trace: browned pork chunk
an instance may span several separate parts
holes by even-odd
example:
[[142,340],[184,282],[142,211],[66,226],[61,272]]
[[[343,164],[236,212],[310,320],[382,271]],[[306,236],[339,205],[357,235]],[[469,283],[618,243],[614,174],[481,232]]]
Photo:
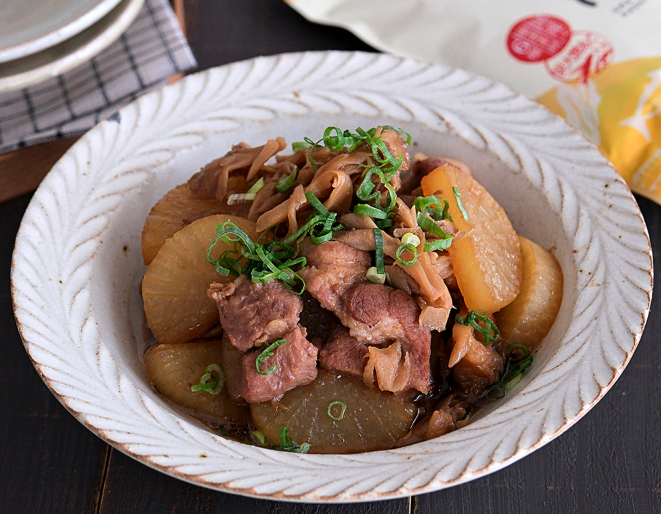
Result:
[[[424,393],[428,392],[430,387],[431,331],[419,325],[420,308],[415,300],[406,293],[383,285],[368,283],[364,276],[371,263],[369,252],[359,250],[339,241],[330,241],[317,246],[308,254],[308,266],[299,272],[306,282],[307,291],[325,308],[334,312],[344,326],[348,328],[351,336],[360,343],[368,345],[380,345],[396,342],[400,342],[401,372],[395,373],[397,380],[386,379],[384,372],[380,383],[378,369],[391,369],[396,355],[395,348],[387,355],[388,365],[380,366],[373,360],[375,380],[363,375],[363,380],[369,385],[377,384],[383,390],[392,390],[395,386],[399,392],[414,389]],[[370,351],[370,359],[383,360],[386,355],[381,352]],[[387,372],[388,377],[394,376],[392,372]]]
[[330,371],[336,371],[340,373],[352,376],[358,379],[362,380],[364,369],[368,359],[368,350],[366,346],[358,341],[350,335],[348,330],[344,327],[336,327],[331,334],[325,346],[319,353],[319,363],[321,367]]
[[[426,394],[430,388],[431,331],[419,325],[420,308],[411,296],[402,291],[376,284],[361,284],[351,289],[347,294],[343,312],[338,315],[343,323],[350,329],[350,333],[360,341],[377,344],[395,340],[389,351],[370,351],[369,367],[374,369],[377,383],[382,390],[404,391],[414,389]],[[401,372],[393,373],[392,362],[403,348],[403,359],[400,363]],[[364,382],[369,383],[372,377],[364,376]],[[379,375],[379,369],[390,370],[381,374],[382,380]],[[400,343],[401,349],[395,346]]]
[[339,307],[340,299],[348,289],[358,282],[365,281],[365,275],[371,264],[371,258],[368,252],[355,249],[347,244],[336,241],[329,241],[318,245],[307,255],[307,267],[303,268],[299,273],[306,283],[306,289],[325,309],[336,312]]
[[224,286],[220,284],[212,284],[208,292],[209,297],[217,303],[221,323],[232,344],[241,351],[246,351],[253,347],[270,343],[282,337],[296,327],[303,307],[300,297],[290,292],[280,280],[271,280],[265,283],[252,283],[246,276],[241,276],[232,283]]
[[[257,359],[264,350],[258,349],[245,354],[242,359],[242,371],[238,383],[238,389],[241,396],[249,403],[257,403],[273,399],[294,388],[311,382],[317,377],[317,348],[305,339],[305,328],[297,327],[284,337],[285,343],[272,351],[272,355],[261,359],[259,363],[259,372],[257,368]],[[274,367],[273,371],[268,373]]]

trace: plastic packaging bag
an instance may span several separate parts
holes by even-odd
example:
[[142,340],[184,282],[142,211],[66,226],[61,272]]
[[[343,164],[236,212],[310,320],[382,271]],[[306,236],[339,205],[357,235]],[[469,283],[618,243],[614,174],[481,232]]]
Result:
[[501,82],[535,99],[566,119],[596,144],[615,166],[634,191],[661,203],[661,38],[658,34],[661,18],[661,2],[654,0],[560,0],[553,2],[538,0],[464,0],[460,2],[445,0],[288,0],[290,5],[312,21],[340,26],[348,29],[376,48],[396,54],[442,63],[471,70]]

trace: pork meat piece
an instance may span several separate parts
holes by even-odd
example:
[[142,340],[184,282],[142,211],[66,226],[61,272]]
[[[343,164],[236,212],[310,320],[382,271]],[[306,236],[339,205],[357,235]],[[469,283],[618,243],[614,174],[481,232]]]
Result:
[[278,280],[273,280],[263,283],[253,283],[246,276],[241,276],[232,283],[224,286],[220,284],[212,284],[207,294],[217,304],[221,323],[231,342],[236,348],[244,352],[255,346],[267,344],[283,337],[297,326],[303,306],[300,297],[292,293]]
[[419,325],[420,308],[415,300],[405,292],[382,285],[368,283],[355,286],[347,292],[341,310],[336,313],[344,325],[350,329],[350,334],[359,341],[368,344],[376,345],[394,341],[400,342],[405,352],[405,359],[402,365],[410,366],[409,377],[404,390],[412,388],[426,394],[430,388],[431,331]]
[[307,290],[325,309],[336,312],[339,307],[341,297],[356,283],[366,281],[365,275],[371,264],[371,258],[368,252],[356,249],[344,243],[336,241],[330,241],[317,245],[307,256],[307,266],[298,273],[305,281]]
[[269,370],[275,365],[274,371],[268,374],[259,373],[256,366],[257,359],[264,349],[253,350],[243,356],[242,361],[242,371],[238,383],[238,389],[241,396],[249,403],[257,403],[273,399],[294,388],[311,382],[317,377],[317,348],[306,339],[305,328],[297,327],[284,337],[286,344],[279,346],[272,351],[273,355],[262,359],[259,364],[261,372],[265,372]]
[[364,369],[368,359],[368,350],[366,346],[358,341],[350,335],[348,329],[338,326],[332,332],[325,346],[319,353],[319,364],[325,369],[352,376],[362,381]]
[[371,264],[371,258],[368,252],[359,250],[338,241],[330,241],[316,246],[307,256],[308,266],[300,271],[309,292],[324,308],[334,312],[344,326],[348,328],[351,336],[360,343],[368,345],[385,345],[399,340],[411,367],[407,387],[416,389],[424,393],[428,392],[430,387],[431,332],[419,325],[420,306],[408,293],[366,281],[365,275]]

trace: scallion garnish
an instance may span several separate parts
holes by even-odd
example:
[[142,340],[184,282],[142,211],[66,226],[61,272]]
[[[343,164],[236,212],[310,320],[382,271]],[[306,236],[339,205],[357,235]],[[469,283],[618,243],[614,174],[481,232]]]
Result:
[[[337,127],[327,127],[324,132],[323,137],[323,141],[325,146],[332,151],[339,152],[343,150],[346,145],[345,139],[343,131]],[[335,136],[331,135],[334,131],[336,134]]]
[[280,444],[280,448],[282,451],[300,453],[304,454],[308,452],[311,447],[311,445],[307,443],[304,443],[300,445],[297,444],[288,436],[289,428],[282,426],[279,433]]
[[304,142],[293,142],[292,145],[292,152],[296,152],[303,149],[308,149],[310,145],[308,142],[302,141]]
[[336,223],[337,213],[328,211],[328,210],[311,191],[306,191],[305,196],[317,214],[310,217],[306,223],[294,234],[283,241],[284,244],[289,244],[300,240],[309,234],[313,243],[318,244],[331,240],[334,232],[343,229],[342,225]]
[[191,392],[204,391],[213,396],[215,396],[221,393],[224,387],[225,379],[224,373],[220,365],[214,363],[207,366],[204,371],[203,375],[200,378],[198,384],[192,385]]
[[404,234],[404,235],[400,241],[404,244],[410,244],[416,247],[420,245],[420,241],[419,237],[415,234],[409,232],[409,233]]
[[381,229],[375,227],[374,231],[375,243],[375,259],[376,269],[378,274],[385,274],[384,258],[383,241],[383,237]]
[[434,196],[420,197],[415,198],[414,205],[418,213],[423,213],[429,215],[433,220],[438,221],[445,219],[452,221],[449,211],[449,202],[443,198]]
[[424,251],[446,250],[452,244],[452,237],[447,233],[427,215],[421,212],[418,212],[417,217],[417,223],[420,228],[438,238],[439,240],[425,243],[424,247]]
[[256,193],[237,193],[229,195],[227,201],[227,205],[234,205],[240,203],[254,200],[256,196]]
[[306,191],[305,194],[306,199],[310,202],[311,205],[318,214],[324,217],[329,217],[330,213],[314,194],[312,191]]
[[[294,294],[301,294],[305,289],[305,284],[302,279],[294,270],[306,265],[305,257],[296,257],[296,250],[284,242],[273,241],[265,244],[253,243],[247,234],[231,221],[217,226],[218,234],[209,247],[207,253],[207,261],[215,266],[217,272],[224,276],[232,275],[237,277],[241,275],[247,275],[254,283],[262,283],[272,279],[280,279]],[[233,249],[223,252],[217,259],[213,259],[211,254],[215,245],[220,241],[234,244]]]
[[[483,336],[484,340],[483,342],[485,346],[499,337],[500,333],[494,322],[487,316],[485,311],[480,309],[481,310],[472,310],[464,317],[457,315],[455,318],[455,322],[472,327]],[[478,323],[480,322],[484,323],[484,327]]]
[[264,186],[264,178],[260,176],[260,179],[256,182],[251,187],[247,192],[247,194],[257,194]]
[[283,193],[289,189],[293,184],[296,179],[298,170],[295,166],[289,176],[282,176],[277,182],[275,186],[276,190],[280,193]]
[[[328,417],[329,417],[335,421],[340,421],[344,418],[347,407],[346,403],[344,401],[336,399],[328,403],[327,408],[327,413]],[[333,414],[333,407],[337,405],[341,406],[340,407],[340,411],[337,416]]]
[[378,273],[377,268],[375,267],[369,267],[366,273],[367,280],[373,283],[380,284],[384,284],[386,279],[386,273]]
[[387,212],[367,204],[357,204],[354,208],[354,212],[355,214],[368,216],[377,219],[388,219],[389,213]]
[[450,247],[452,242],[452,237],[447,239],[441,239],[435,240],[431,242],[425,242],[424,247],[424,252],[428,252],[440,250],[441,251],[446,250]]
[[[305,143],[309,145],[308,160],[316,173],[317,168],[311,157],[312,150],[319,146],[321,142],[331,151],[340,152],[346,149],[349,153],[364,143],[368,146],[377,165],[365,166],[366,170],[361,183],[356,192],[357,197],[364,205],[373,201],[369,214],[359,206],[354,212],[367,215],[380,220],[387,220],[390,214],[396,207],[397,196],[394,187],[389,183],[398,171],[403,161],[403,156],[394,157],[384,142],[384,137],[376,137],[376,127],[366,131],[359,127],[354,134],[348,130],[343,131],[337,127],[327,127],[321,140],[316,143],[305,137]],[[377,184],[372,180],[375,176],[386,190],[385,206],[382,206],[382,192],[376,188]],[[388,126],[383,128],[395,130],[406,135],[408,144],[410,142],[410,135],[400,129]],[[385,228],[393,223],[383,223],[379,226]]]
[[468,214],[465,209],[463,203],[461,199],[461,194],[458,188],[459,187],[453,186],[452,190],[453,188],[454,195],[456,199],[458,207],[460,210],[464,219],[467,220],[469,219]]
[[315,142],[309,138],[305,136],[304,141],[308,146],[308,152],[307,154],[310,165],[314,172],[316,173],[318,169],[312,157],[312,152],[313,154],[314,149],[320,146],[319,144],[322,140]]
[[249,443],[259,447],[266,448],[270,448],[271,444],[262,432],[258,430],[252,430],[248,433],[247,438]]
[[[397,262],[404,266],[411,266],[417,262],[417,248],[412,244],[402,244],[397,250],[395,255]],[[413,254],[412,258],[408,261],[401,258],[402,253],[407,250]]]
[[218,427],[219,431],[223,437],[229,437],[229,434],[224,425],[221,425]]
[[259,374],[264,375],[268,375],[273,373],[276,369],[277,365],[275,363],[272,367],[265,371],[261,371],[260,366],[262,360],[268,357],[273,356],[274,352],[273,351],[278,347],[286,344],[285,339],[281,339],[276,341],[267,347],[257,358],[255,362],[255,367]]
[[441,227],[428,216],[424,214],[419,212],[417,215],[417,220],[418,226],[424,230],[439,238],[445,239],[449,239],[453,236],[448,235]]
[[[494,400],[502,398],[507,394],[507,385],[514,381],[518,377],[522,375],[528,367],[532,366],[533,358],[527,346],[519,343],[515,343],[509,345],[506,351],[506,360],[504,372],[500,379],[485,391],[481,396],[490,400]],[[518,349],[522,350],[522,356],[514,356],[513,352]],[[493,396],[495,391],[498,396]]]

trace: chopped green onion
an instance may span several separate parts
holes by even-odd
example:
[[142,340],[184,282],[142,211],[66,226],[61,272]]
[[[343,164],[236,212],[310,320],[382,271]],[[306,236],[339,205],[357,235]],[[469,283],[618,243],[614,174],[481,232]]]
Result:
[[227,205],[234,205],[240,203],[254,200],[256,196],[256,193],[238,193],[236,194],[231,194],[228,196]]
[[[232,275],[236,276],[245,275],[250,277],[254,283],[263,283],[272,279],[278,279],[285,283],[288,289],[295,294],[301,294],[305,289],[305,281],[294,271],[294,267],[301,267],[307,265],[304,257],[295,258],[296,250],[288,245],[287,240],[283,242],[273,241],[265,244],[253,243],[247,234],[230,221],[217,226],[217,235],[207,251],[207,260],[215,267],[217,272],[224,276]],[[223,252],[215,261],[211,256],[214,247],[218,241],[233,243],[234,248]],[[238,260],[242,258],[242,263]]]
[[289,176],[282,176],[277,182],[275,186],[276,190],[280,193],[283,193],[289,189],[293,184],[296,179],[298,170],[296,166],[294,168]]
[[[205,368],[204,373],[200,378],[198,384],[191,386],[191,392],[204,391],[213,396],[215,396],[221,393],[224,387],[225,379],[224,373],[219,364],[210,364]],[[214,374],[215,372],[216,378],[214,379]]]
[[296,152],[303,149],[308,149],[310,145],[309,143],[305,142],[293,142],[292,145],[292,152]]
[[376,185],[372,180],[372,177],[376,175],[379,176],[374,170],[378,170],[378,167],[368,167],[365,175],[362,182],[358,188],[355,193],[359,200],[366,202],[374,200],[380,196],[380,193],[378,191],[374,192]]
[[384,258],[383,241],[383,237],[381,229],[376,228],[372,230],[374,230],[375,243],[375,251],[376,269],[378,274],[385,274]]
[[[480,309],[481,310],[472,310],[464,317],[456,315],[455,322],[464,325],[471,326],[484,337],[484,344],[485,346],[499,337],[500,333],[494,322],[487,316],[485,311]],[[484,327],[477,322],[479,321],[484,322]]]
[[304,443],[300,445],[296,444],[288,435],[289,429],[284,426],[280,428],[279,436],[280,442],[280,448],[282,451],[300,453],[304,454],[308,452],[311,447],[311,445],[307,443]]
[[385,219],[383,220],[376,220],[375,223],[378,228],[383,229],[390,227],[394,224],[392,219]]
[[307,156],[311,167],[316,174],[317,170],[317,167],[313,160],[312,155],[314,149],[320,146],[319,144],[322,140],[315,142],[306,136],[304,139],[305,143],[309,145],[308,150]]
[[382,210],[372,206],[365,204],[357,204],[354,208],[354,213],[359,215],[363,215],[378,219],[385,219],[389,217],[388,213]]
[[311,241],[315,244],[320,244],[331,240],[333,236],[333,231],[343,229],[342,225],[334,225],[337,214],[335,213],[330,213],[330,214],[323,223],[318,223],[313,226],[309,232]]
[[[345,145],[345,140],[343,131],[336,127],[327,127],[324,133],[323,137],[324,145],[329,149],[336,152],[340,152],[344,149]],[[336,134],[335,136],[330,136],[334,130]]]
[[367,280],[373,283],[380,284],[384,284],[386,279],[386,273],[378,273],[377,268],[375,267],[369,267],[366,273]]
[[259,374],[264,375],[268,375],[273,373],[276,369],[277,365],[275,364],[269,369],[265,371],[260,370],[260,365],[262,360],[268,357],[273,356],[273,351],[278,347],[286,344],[286,341],[283,339],[279,339],[281,340],[276,341],[267,347],[257,358],[255,362],[255,367]]
[[229,257],[230,251],[224,252],[219,258],[215,260],[211,257],[211,253],[215,245],[220,241],[231,243],[235,243],[236,251],[232,254],[241,255],[236,246],[238,244],[247,248],[253,254],[255,250],[255,247],[248,235],[237,226],[231,222],[227,222],[217,226],[217,235],[208,248],[206,257],[208,262],[215,266],[217,273],[227,277],[230,273],[235,276],[240,276],[242,270],[237,260]]
[[249,442],[254,445],[259,447],[266,448],[270,448],[271,444],[262,432],[258,430],[251,430],[247,436]]
[[223,437],[229,437],[229,434],[224,425],[219,425],[218,430],[219,428],[219,431]]
[[441,227],[428,216],[422,213],[417,213],[417,220],[418,226],[426,232],[430,233],[435,236],[442,239],[451,239],[452,236],[448,235]]
[[[332,213],[327,211],[328,215],[325,219],[322,215],[311,216],[305,224],[294,234],[283,241],[283,244],[288,245],[300,240],[310,234],[311,239],[316,245],[332,239],[333,232],[340,230],[344,227],[339,224],[335,224],[337,213]],[[316,198],[311,192],[312,198]],[[325,209],[324,205],[320,206]]]
[[263,188],[264,184],[264,179],[265,178],[261,177],[260,178],[247,192],[247,194],[255,194],[257,193]]
[[[401,265],[406,266],[411,266],[417,262],[417,248],[412,244],[403,244],[397,249],[396,254],[396,259]],[[407,250],[413,253],[413,257],[408,261],[401,259],[401,254]]]
[[308,191],[304,193],[306,198],[314,209],[318,214],[324,217],[329,217],[330,213],[314,194],[312,191]]
[[467,220],[469,219],[468,214],[465,209],[463,203],[461,199],[461,194],[458,188],[454,186],[452,187],[457,203],[458,206],[461,212],[464,219]]
[[334,232],[343,228],[341,224],[336,224],[337,213],[329,211],[317,198],[312,191],[308,191],[304,194],[314,209],[319,214],[310,217],[304,226],[299,228],[297,232],[283,241],[283,244],[287,245],[304,237],[309,234],[313,243],[318,244],[331,240]]
[[447,239],[439,239],[429,242],[425,242],[424,247],[424,252],[428,252],[442,250],[440,251],[446,250],[450,247],[452,242],[452,237]]
[[[335,421],[339,421],[344,418],[347,407],[346,403],[344,401],[335,399],[328,403],[327,408],[327,415]],[[340,412],[338,416],[335,416],[332,411],[335,405],[340,405]]]
[[418,213],[428,214],[433,220],[438,221],[445,219],[453,221],[449,212],[449,202],[445,199],[441,197],[431,196],[424,197],[420,196],[415,199],[414,206]]
[[402,237],[401,242],[404,244],[410,244],[416,247],[420,245],[420,240],[418,236],[412,233],[407,233]]

